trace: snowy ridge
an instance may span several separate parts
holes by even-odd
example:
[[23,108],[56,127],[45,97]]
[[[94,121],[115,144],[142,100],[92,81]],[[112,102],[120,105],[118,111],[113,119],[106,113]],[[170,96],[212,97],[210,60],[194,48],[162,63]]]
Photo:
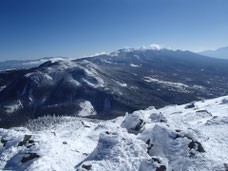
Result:
[[94,87],[102,87],[104,86],[104,82],[97,72],[98,68],[96,65],[88,61],[84,60],[79,63],[76,63],[72,61],[68,60],[64,60],[62,61],[58,61],[60,65],[54,65],[56,66],[46,68],[41,71],[35,71],[31,73],[26,74],[25,77],[29,79],[35,87],[44,87],[48,85],[54,85],[58,80],[63,79],[65,75],[63,71],[72,72],[75,70],[80,69],[86,74],[81,78],[77,80],[72,78],[65,78],[70,80],[69,81],[74,83],[80,86],[80,84],[78,81],[82,82],[89,86]]
[[[150,107],[145,110],[136,111],[131,114],[108,121],[102,121],[83,118],[69,117],[44,117],[30,122],[25,128],[21,127],[8,129],[0,129],[0,169],[23,170],[94,170],[98,171],[103,170],[132,170],[149,171],[154,170],[158,171],[165,170],[171,171],[172,170],[178,171],[185,170],[193,171],[198,170],[209,170],[218,171],[227,170],[228,152],[228,96],[210,100],[195,102],[183,105],[173,105],[158,109]],[[86,101],[81,106],[90,106]]]

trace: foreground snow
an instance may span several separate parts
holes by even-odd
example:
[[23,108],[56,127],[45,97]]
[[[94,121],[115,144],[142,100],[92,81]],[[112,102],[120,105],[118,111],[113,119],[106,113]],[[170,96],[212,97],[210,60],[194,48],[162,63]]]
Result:
[[64,117],[65,118],[53,117],[45,117],[31,122],[24,128],[0,129],[0,169],[21,170],[104,170],[155,170],[159,171],[166,170],[214,170],[216,171],[227,170],[228,152],[228,96],[220,98],[183,105],[168,106],[164,108],[157,110],[152,107],[145,110],[135,111],[134,113],[108,121],[101,121],[82,118]]

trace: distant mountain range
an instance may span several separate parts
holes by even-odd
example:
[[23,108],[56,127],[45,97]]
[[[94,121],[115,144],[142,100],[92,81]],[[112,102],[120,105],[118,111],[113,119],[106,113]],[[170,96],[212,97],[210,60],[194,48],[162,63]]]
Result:
[[0,111],[0,127],[18,126],[23,124],[30,119],[46,115],[61,115],[80,116],[101,119],[108,119],[123,115],[128,112],[146,108],[152,105],[158,108],[171,104],[182,104],[196,100],[217,97],[228,94],[228,60],[217,59],[204,56],[188,51],[162,49],[158,50],[146,49],[142,50],[134,49],[120,49],[120,50],[107,54],[73,60],[50,61],[46,62],[35,68],[11,70],[0,72]]
[[9,60],[0,62],[0,70],[14,69],[25,68],[29,68],[36,67],[45,62],[50,61],[54,61],[66,59],[68,58],[64,57],[43,57],[43,58],[31,60]]
[[199,54],[212,57],[216,58],[227,59],[228,59],[228,47],[224,47],[214,50],[207,50],[199,53]]

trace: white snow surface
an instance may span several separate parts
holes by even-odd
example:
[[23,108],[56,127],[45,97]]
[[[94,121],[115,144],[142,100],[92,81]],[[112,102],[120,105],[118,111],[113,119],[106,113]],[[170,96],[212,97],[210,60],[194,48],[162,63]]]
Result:
[[20,100],[18,100],[12,104],[8,106],[4,106],[4,108],[5,108],[7,113],[10,114],[16,111],[22,107],[22,104]]
[[[164,170],[173,171],[206,171],[210,170],[215,171],[227,171],[228,153],[228,96],[224,96],[216,99],[189,103],[184,105],[173,105],[158,109],[150,107],[145,110],[140,110],[112,120],[104,121],[75,117],[46,117],[31,121],[26,127],[20,127],[8,129],[0,129],[0,169],[19,170],[36,170],[40,171],[47,170],[82,170],[109,171],[113,170],[132,171],[136,170],[143,171]],[[26,162],[28,156],[37,156]],[[27,135],[31,135],[30,139],[26,140]]]
[[82,102],[78,105],[82,108],[81,109],[78,114],[78,115],[83,117],[84,116],[96,115],[97,114],[92,105],[89,101],[84,101]]
[[174,82],[162,80],[155,78],[154,78],[150,76],[145,76],[144,78],[144,82],[145,81],[149,83],[151,83],[160,84],[162,87],[167,88],[170,90],[176,91],[183,92],[187,93],[194,89],[194,90],[197,89],[205,90],[205,87],[198,85],[189,86],[189,85],[182,83],[178,82]]
[[125,83],[123,83],[116,81],[119,86],[123,87],[127,87],[127,84]]
[[188,87],[188,85],[182,83],[174,82],[167,81],[161,80],[147,76],[145,77],[144,78],[145,81],[150,83],[151,82],[157,83],[162,85],[164,87],[173,88],[178,90],[182,92],[182,91],[185,92],[186,92],[186,90]]
[[4,86],[0,86],[0,92],[5,88],[6,88],[5,84]]
[[131,67],[137,67],[135,68],[140,67],[142,66],[135,64],[130,64]]

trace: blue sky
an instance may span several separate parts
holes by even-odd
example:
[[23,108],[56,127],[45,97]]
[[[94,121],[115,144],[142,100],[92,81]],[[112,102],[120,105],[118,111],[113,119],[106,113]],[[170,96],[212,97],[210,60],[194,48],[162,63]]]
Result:
[[224,46],[228,46],[228,0],[0,0],[0,60],[37,58],[49,56],[57,56],[78,57],[93,54],[100,52],[107,52],[126,47],[131,47],[148,46],[154,43],[158,44],[164,47],[178,49],[186,49],[195,51],[199,51],[207,49],[213,49]]

